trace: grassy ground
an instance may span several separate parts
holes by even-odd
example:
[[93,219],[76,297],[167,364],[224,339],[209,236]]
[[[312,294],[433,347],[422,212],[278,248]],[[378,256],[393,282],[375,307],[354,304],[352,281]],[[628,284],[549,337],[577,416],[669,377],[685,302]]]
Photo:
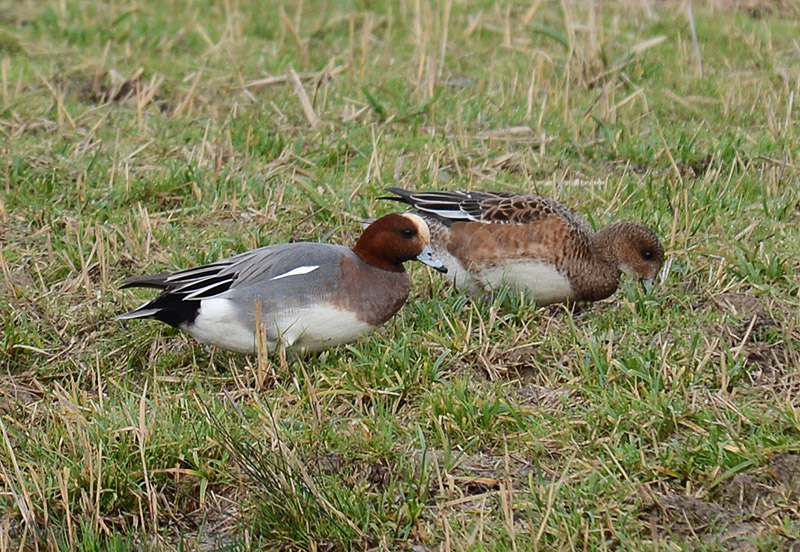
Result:
[[[0,550],[185,550],[277,548],[319,550],[796,550],[800,545],[800,172],[800,8],[791,3],[750,0],[683,3],[638,1],[420,2],[197,0],[85,1],[0,0],[0,330]],[[388,187],[536,191],[568,203],[596,226],[626,218],[656,227],[669,253],[661,284],[649,297],[627,280],[615,297],[574,312],[525,304],[515,296],[473,301],[418,265],[410,301],[383,331],[314,358],[259,360],[212,350],[159,323],[114,323],[109,319],[153,294],[116,289],[126,275],[192,266],[264,244],[303,239],[353,243],[361,220],[398,208],[376,199]]]

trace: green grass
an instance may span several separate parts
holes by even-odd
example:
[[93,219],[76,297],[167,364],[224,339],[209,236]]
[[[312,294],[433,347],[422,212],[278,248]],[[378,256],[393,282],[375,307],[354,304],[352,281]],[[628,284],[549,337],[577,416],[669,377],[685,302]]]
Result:
[[[616,2],[284,2],[226,1],[52,2],[0,0],[0,550],[751,550],[793,549],[800,541],[800,279],[800,73],[798,7],[789,2],[693,2],[699,61],[683,2]],[[596,227],[627,218],[656,227],[669,253],[661,285],[650,295],[627,280],[612,299],[576,310],[537,308],[513,295],[469,299],[420,265],[412,267],[413,297],[383,330],[346,346],[304,359],[253,359],[201,346],[183,334],[156,322],[120,324],[109,320],[151,294],[117,289],[124,276],[192,266],[261,245],[300,240],[354,243],[362,220],[398,208],[377,199],[386,187],[536,191],[571,205]],[[306,112],[290,72],[298,73],[314,113]]]

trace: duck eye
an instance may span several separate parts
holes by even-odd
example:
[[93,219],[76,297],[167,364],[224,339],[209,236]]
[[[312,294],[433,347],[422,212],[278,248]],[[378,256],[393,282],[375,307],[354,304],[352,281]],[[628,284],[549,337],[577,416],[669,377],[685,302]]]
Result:
[[414,237],[415,233],[412,229],[405,228],[400,230],[401,235],[406,238],[410,238]]

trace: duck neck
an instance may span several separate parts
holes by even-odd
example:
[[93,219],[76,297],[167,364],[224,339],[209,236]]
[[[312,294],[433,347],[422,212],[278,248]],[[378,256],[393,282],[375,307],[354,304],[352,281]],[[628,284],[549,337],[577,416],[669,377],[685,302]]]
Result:
[[613,224],[595,233],[592,237],[592,245],[595,261],[594,274],[591,285],[580,293],[582,300],[594,301],[604,299],[616,291],[620,274],[619,258],[616,252],[618,247],[618,224]]

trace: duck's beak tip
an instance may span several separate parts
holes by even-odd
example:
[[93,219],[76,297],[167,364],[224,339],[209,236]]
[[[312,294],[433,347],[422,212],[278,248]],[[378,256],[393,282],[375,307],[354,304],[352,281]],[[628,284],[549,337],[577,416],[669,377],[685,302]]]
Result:
[[441,273],[447,273],[447,269],[442,261],[436,258],[432,249],[427,245],[423,250],[417,257],[419,261],[427,265]]
[[655,277],[651,278],[641,279],[641,284],[643,289],[647,294],[651,294],[654,290],[656,286],[656,282]]

